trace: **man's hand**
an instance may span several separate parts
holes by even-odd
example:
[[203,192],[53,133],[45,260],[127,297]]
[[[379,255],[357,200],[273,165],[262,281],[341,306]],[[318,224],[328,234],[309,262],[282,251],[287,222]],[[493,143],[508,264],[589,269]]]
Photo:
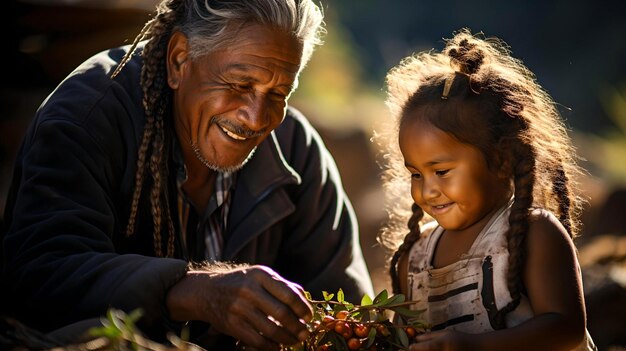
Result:
[[220,332],[230,335],[239,340],[241,344],[260,350],[278,350],[280,345],[291,345],[305,339],[308,335],[305,323],[311,319],[313,311],[306,299],[302,287],[283,278],[268,267],[258,265],[252,266],[230,268],[206,266],[206,270],[190,270],[185,277],[170,289],[167,298],[167,306],[172,318],[182,321],[189,320],[200,320],[208,322]]

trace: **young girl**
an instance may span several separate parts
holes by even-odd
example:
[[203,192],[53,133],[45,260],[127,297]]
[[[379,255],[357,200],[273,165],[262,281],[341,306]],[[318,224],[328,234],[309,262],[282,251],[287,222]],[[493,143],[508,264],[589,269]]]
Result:
[[[382,244],[393,245],[406,231],[407,218],[409,230],[393,256],[390,270],[394,292],[418,302],[414,309],[424,309],[423,320],[432,326],[429,332],[418,337],[409,350],[595,350],[587,331],[582,283],[573,239],[577,232],[577,216],[582,206],[573,179],[580,171],[575,161],[575,152],[553,101],[536,81],[534,75],[518,60],[512,57],[506,45],[497,39],[484,39],[464,28],[448,41],[442,53],[428,51],[406,58],[387,75],[388,105],[397,122],[392,135],[400,150],[389,150],[385,187],[394,204],[390,209],[391,222],[381,234]],[[409,177],[412,204],[401,202],[408,192]]]

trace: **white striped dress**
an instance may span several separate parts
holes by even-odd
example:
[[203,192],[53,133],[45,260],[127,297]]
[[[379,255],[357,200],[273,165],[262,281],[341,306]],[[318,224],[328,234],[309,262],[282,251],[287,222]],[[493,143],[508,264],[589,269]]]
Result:
[[[477,237],[468,252],[458,261],[447,266],[439,268],[432,268],[433,257],[436,245],[444,230],[434,222],[425,225],[420,240],[414,244],[409,253],[408,279],[409,299],[418,302],[411,308],[426,310],[421,318],[431,324],[432,330],[451,329],[467,333],[476,334],[495,330],[493,317],[497,310],[502,308],[512,300],[507,286],[508,252],[505,233],[508,229],[508,219],[512,202],[495,213]],[[507,314],[505,318],[507,327],[513,327],[533,317],[533,312],[526,296],[522,296],[520,303],[515,310]],[[586,339],[576,350],[596,350],[588,333]]]

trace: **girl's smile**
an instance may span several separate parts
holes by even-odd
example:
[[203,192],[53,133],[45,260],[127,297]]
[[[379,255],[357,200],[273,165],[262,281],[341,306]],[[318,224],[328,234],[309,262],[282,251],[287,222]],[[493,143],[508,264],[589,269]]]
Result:
[[461,142],[449,134],[433,126],[422,117],[420,108],[405,115],[400,127],[399,141],[406,167],[411,173],[411,192],[414,202],[448,231],[479,231],[488,215],[506,203],[510,198],[511,194],[508,180],[501,178],[495,170],[490,169],[484,156],[477,148]]
[[436,216],[442,215],[447,212],[451,210],[451,207],[455,204],[453,203],[445,203],[447,204],[439,205],[430,205],[430,209],[429,211],[433,216],[438,215]]

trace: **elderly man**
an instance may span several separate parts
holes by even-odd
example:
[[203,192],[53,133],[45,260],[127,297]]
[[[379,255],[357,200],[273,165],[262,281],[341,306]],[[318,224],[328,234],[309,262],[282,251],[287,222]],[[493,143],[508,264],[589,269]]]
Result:
[[18,159],[5,213],[6,227],[3,243],[5,289],[9,289],[10,312],[25,323],[46,332],[104,315],[110,306],[128,311],[140,308],[144,312],[138,326],[155,339],[188,323],[206,348],[233,349],[235,342],[258,349],[277,349],[280,344],[292,344],[308,336],[305,324],[312,312],[302,290],[319,297],[322,291],[344,290],[348,299],[359,299],[363,293],[372,294],[372,286],[358,241],[358,227],[331,155],[305,117],[286,104],[322,32],[322,12],[309,0],[206,1],[201,0],[166,0],[158,5],[156,13],[131,46],[108,50],[90,58],[65,79],[41,106],[24,140]]

